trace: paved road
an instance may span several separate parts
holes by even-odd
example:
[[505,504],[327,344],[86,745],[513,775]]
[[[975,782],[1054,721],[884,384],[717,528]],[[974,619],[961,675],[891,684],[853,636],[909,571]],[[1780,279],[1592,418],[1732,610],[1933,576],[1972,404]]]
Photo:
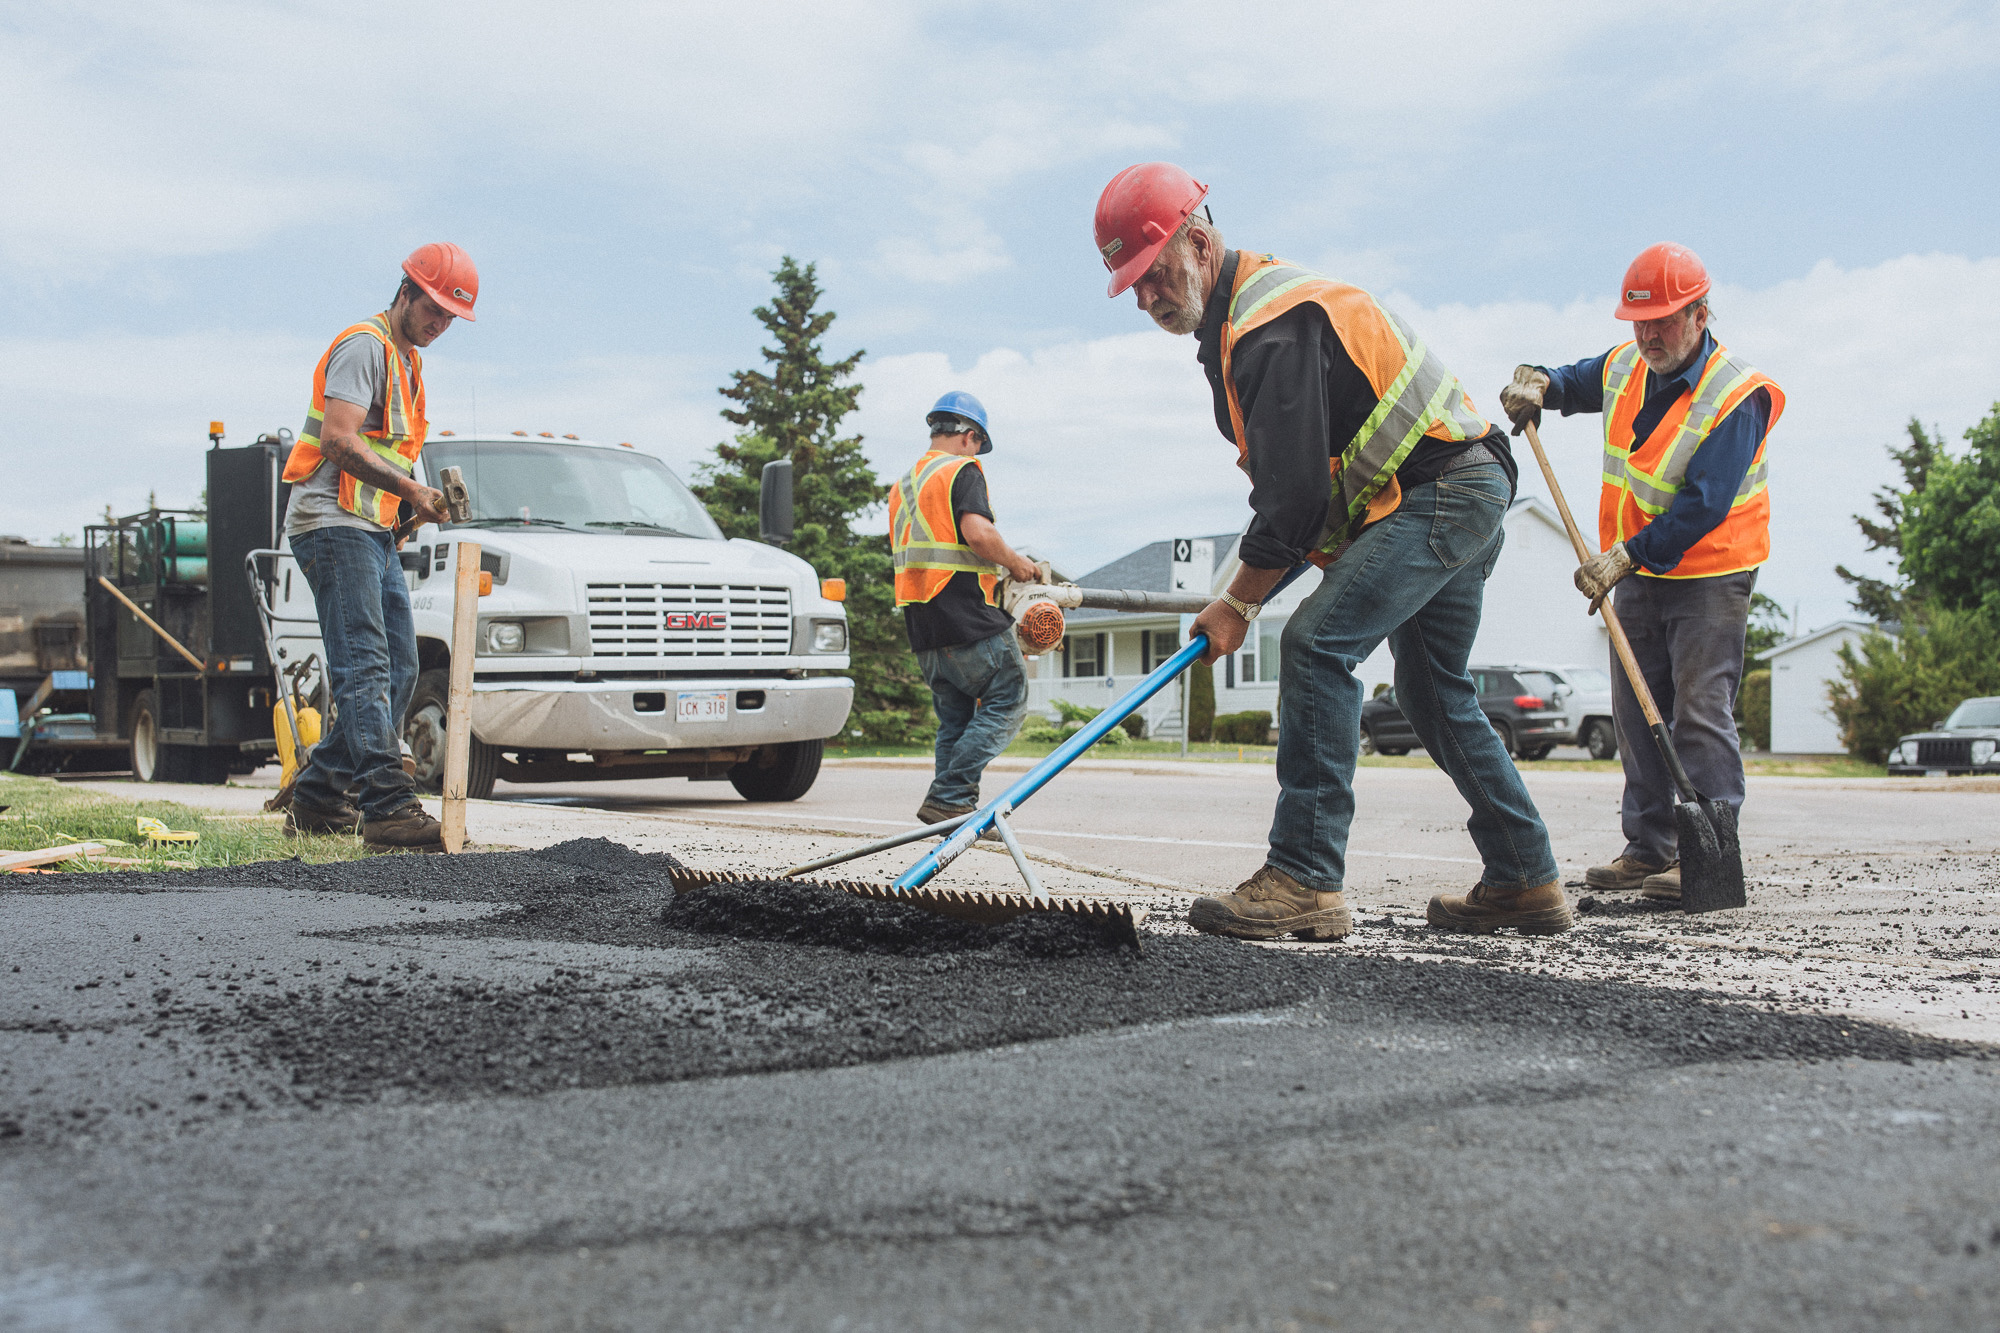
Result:
[[[0,898],[8,971],[0,988],[0,1328],[1470,1328],[1968,1328],[2000,1325],[2000,1061],[1859,1022],[1855,1004],[1811,987],[1899,976],[1912,1027],[1951,1035],[1924,1002],[1990,1003],[1997,867],[1990,791],[1762,783],[1748,830],[1762,903],[1726,923],[1605,908],[1558,942],[1444,942],[1413,927],[1422,895],[1470,874],[1458,861],[1384,858],[1362,900],[1384,914],[1340,948],[1232,946],[1166,931],[1136,963],[977,952],[870,956],[662,929],[657,885],[528,858],[212,874],[213,883],[33,882]],[[1030,808],[1040,844],[1182,884],[1219,883],[1253,863],[1271,776],[1233,768],[1189,775],[1080,770]],[[728,825],[901,819],[922,773],[853,764],[778,817],[686,784],[536,792],[655,818],[488,805],[477,816],[536,837],[624,829],[634,845],[730,855]],[[1368,769],[1357,846],[1405,857],[1470,856],[1438,774]],[[1614,790],[1594,774],[1535,777],[1566,861],[1598,856]],[[776,832],[738,842],[771,854],[827,840]],[[1689,988],[1735,988],[1745,1001],[1716,1007]],[[2000,1033],[1989,1008],[1964,1021],[1967,1036]]]

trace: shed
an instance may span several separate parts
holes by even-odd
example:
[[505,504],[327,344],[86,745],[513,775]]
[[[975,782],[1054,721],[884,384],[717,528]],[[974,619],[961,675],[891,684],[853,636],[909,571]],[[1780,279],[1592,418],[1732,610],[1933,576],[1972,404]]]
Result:
[[1829,688],[1839,677],[1839,652],[1845,645],[1856,645],[1879,628],[1870,622],[1844,620],[1786,641],[1758,655],[1771,669],[1771,750],[1776,753],[1813,754],[1846,752],[1828,701]]

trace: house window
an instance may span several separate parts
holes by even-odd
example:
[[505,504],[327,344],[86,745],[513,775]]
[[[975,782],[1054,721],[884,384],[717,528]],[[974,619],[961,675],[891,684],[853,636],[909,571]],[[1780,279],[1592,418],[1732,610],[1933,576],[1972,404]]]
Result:
[[1258,646],[1259,681],[1274,683],[1278,681],[1281,664],[1280,639],[1284,629],[1284,621],[1269,623],[1261,619],[1256,623]]
[[1070,635],[1066,640],[1064,654],[1064,676],[1082,678],[1100,677],[1106,674],[1105,665],[1106,634],[1101,633],[1092,634]]
[[1254,633],[1247,641],[1248,645],[1238,653],[1241,661],[1242,680],[1245,685],[1256,683],[1257,678],[1256,674],[1257,656],[1255,649],[1256,639]]
[[1168,630],[1144,631],[1141,636],[1142,657],[1141,672],[1145,675],[1173,656],[1180,646],[1178,631]]

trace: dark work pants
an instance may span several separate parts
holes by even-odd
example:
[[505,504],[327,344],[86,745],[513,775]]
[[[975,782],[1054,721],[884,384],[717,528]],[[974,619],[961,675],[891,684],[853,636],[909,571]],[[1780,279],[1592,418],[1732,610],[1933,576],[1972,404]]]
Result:
[[[1704,798],[1724,801],[1739,811],[1745,796],[1744,772],[1733,712],[1743,667],[1748,607],[1757,571],[1705,578],[1667,579],[1635,574],[1616,585],[1615,610],[1691,783]],[[1621,818],[1627,856],[1646,864],[1664,865],[1678,858],[1674,810],[1678,793],[1614,648],[1612,654],[1613,708],[1625,778]]]

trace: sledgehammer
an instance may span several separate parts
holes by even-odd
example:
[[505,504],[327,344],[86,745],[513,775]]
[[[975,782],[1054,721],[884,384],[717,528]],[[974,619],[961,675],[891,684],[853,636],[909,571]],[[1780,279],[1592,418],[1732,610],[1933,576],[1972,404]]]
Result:
[[[1601,613],[1629,681],[1680,796],[1675,812],[1681,871],[1681,907],[1687,913],[1745,907],[1747,899],[1736,813],[1725,801],[1703,799],[1690,782],[1608,596],[1601,601]],[[1580,563],[1590,555],[1540,442],[1535,423],[1524,424],[1527,436],[1562,517]]]

